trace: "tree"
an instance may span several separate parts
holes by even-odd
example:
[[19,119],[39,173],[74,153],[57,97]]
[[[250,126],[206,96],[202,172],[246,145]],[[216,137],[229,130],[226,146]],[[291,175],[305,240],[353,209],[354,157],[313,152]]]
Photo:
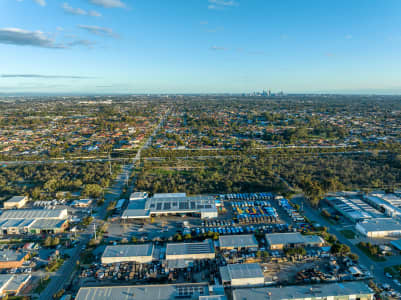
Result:
[[359,260],[359,256],[357,254],[353,253],[349,253],[348,256],[351,260],[356,261],[358,261]]
[[103,193],[103,189],[100,185],[96,184],[87,184],[84,189],[83,194],[88,197],[97,198],[99,198]]
[[49,236],[47,236],[44,242],[44,246],[46,247],[50,247],[52,244],[52,238]]
[[57,237],[54,237],[51,241],[51,246],[54,246],[52,247],[59,245],[60,241],[61,240]]

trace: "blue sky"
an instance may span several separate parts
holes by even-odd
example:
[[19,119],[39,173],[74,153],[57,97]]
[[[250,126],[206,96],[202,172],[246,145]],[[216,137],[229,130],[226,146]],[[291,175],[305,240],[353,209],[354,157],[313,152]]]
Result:
[[296,92],[401,93],[401,0],[279,0],[25,0],[0,0],[0,93],[26,92],[45,93],[171,93],[248,92],[270,88],[274,91]]

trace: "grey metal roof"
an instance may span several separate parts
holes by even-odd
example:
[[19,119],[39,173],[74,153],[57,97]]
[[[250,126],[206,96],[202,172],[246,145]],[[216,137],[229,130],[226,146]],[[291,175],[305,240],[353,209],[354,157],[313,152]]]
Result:
[[14,275],[5,287],[5,291],[7,291],[11,292],[16,291],[23,285],[29,281],[31,277],[31,275],[27,274],[17,274],[19,275]]
[[13,276],[13,274],[0,274],[0,291],[3,291],[8,284],[11,280]]
[[27,255],[27,252],[25,252],[19,251],[19,252],[12,250],[0,250],[0,262],[20,261]]
[[125,245],[107,246],[102,256],[103,257],[129,257],[148,256],[152,256],[153,250],[153,244],[144,244],[140,245]]
[[364,228],[366,232],[387,231],[401,231],[401,223],[391,218],[376,218],[374,219],[366,220],[358,223],[358,225],[363,227]]
[[168,243],[166,249],[166,255],[181,255],[198,254],[215,253],[213,245],[213,242],[210,240],[204,240],[206,241],[195,243]]
[[46,230],[48,230],[56,228],[61,228],[66,221],[67,220],[51,219],[37,219],[30,227],[30,228]]
[[199,299],[199,296],[204,295],[209,295],[208,284],[184,284],[182,285],[158,285],[136,286],[126,286],[104,287],[85,287],[80,289],[76,297],[76,300],[131,300],[169,300],[181,298],[190,299]]
[[7,219],[3,220],[0,220],[0,228],[4,229],[13,228],[21,228],[28,227],[33,223],[35,222],[35,219]]
[[57,219],[63,218],[66,213],[67,209],[53,209],[55,210],[47,209],[23,209],[21,210],[6,210],[0,215],[0,219],[47,219],[54,218],[52,219],[59,218]]
[[265,237],[269,245],[278,245],[299,244],[316,244],[323,243],[323,239],[320,237],[316,235],[302,235],[301,233],[295,232],[291,232],[293,233],[274,233],[266,234]]
[[258,243],[254,235],[250,234],[248,235],[229,235],[221,236],[219,237],[219,241],[220,247],[224,248],[227,247],[232,248],[230,247],[237,248],[243,248],[258,247]]
[[399,239],[397,240],[392,241],[389,243],[399,250],[401,250],[401,239]]
[[348,282],[328,284],[296,286],[289,286],[278,288],[257,288],[237,289],[233,291],[233,300],[246,300],[250,299],[255,300],[282,300],[297,299],[297,300],[318,298],[319,299],[332,296],[335,297],[341,296],[362,295],[373,295],[373,291],[363,282],[356,281],[354,282]]
[[264,278],[264,274],[263,273],[260,265],[256,263],[252,263],[248,264],[229,264],[226,266],[221,267],[220,270],[227,268],[223,272],[227,271],[230,280],[235,279],[257,278]]
[[7,200],[6,202],[9,203],[18,203],[27,197],[25,196],[13,196],[13,197]]
[[123,212],[122,217],[123,218],[148,218],[150,217],[150,213],[149,210],[141,209],[127,209]]

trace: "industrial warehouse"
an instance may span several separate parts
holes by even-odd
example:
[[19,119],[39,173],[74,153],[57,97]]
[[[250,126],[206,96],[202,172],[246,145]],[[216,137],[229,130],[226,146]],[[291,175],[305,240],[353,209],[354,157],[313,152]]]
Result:
[[151,198],[144,198],[145,194],[140,194],[133,196],[127,208],[122,215],[122,219],[146,219],[153,216],[184,215],[191,214],[200,216],[203,219],[215,218],[219,215],[216,206],[215,197],[209,196],[188,196],[184,193],[174,193],[156,194]]
[[192,260],[211,259],[215,259],[215,252],[212,240],[206,240],[202,242],[192,243],[168,243],[166,249],[166,260]]
[[289,233],[273,233],[265,235],[266,241],[268,245],[271,250],[281,250],[287,247],[303,246],[308,247],[320,247],[324,246],[325,242],[320,236],[314,235],[303,235],[297,232],[291,232]]
[[389,218],[376,218],[374,219],[366,220],[362,222],[357,223],[355,229],[366,237],[373,238],[394,237],[401,236],[401,223],[393,219]]
[[67,209],[21,209],[19,210],[9,210],[3,211],[0,215],[0,220],[9,219],[67,219],[68,216]]
[[236,249],[236,250],[253,248],[256,249],[258,248],[258,243],[254,235],[252,234],[249,234],[245,235],[234,235],[220,236],[219,239],[219,243],[220,249],[225,250],[231,250]]
[[10,210],[4,211],[0,216],[0,235],[17,234],[28,234],[51,233],[63,233],[68,226],[67,216],[68,217],[67,209],[57,209],[53,210],[47,209],[35,209],[33,210]]
[[8,269],[21,267],[26,259],[29,257],[29,253],[27,252],[10,250],[6,249],[7,250],[0,250],[0,269]]
[[258,286],[263,286],[265,282],[263,273],[261,268],[259,264],[255,263],[250,263],[248,264],[229,264],[225,266],[220,267],[220,273],[223,285],[228,285],[233,287]]
[[3,205],[4,209],[22,208],[28,201],[28,197],[26,196],[13,196],[13,197],[4,202]]
[[[84,287],[80,289],[75,299],[78,300],[124,300],[128,299],[147,300],[159,300],[182,299],[196,300],[201,299],[212,299],[210,298],[203,298],[201,297],[211,295],[208,284],[202,283],[197,284],[193,283],[191,284],[161,285],[148,285],[144,286],[136,285],[131,286],[99,287]],[[225,298],[217,298],[221,300]]]
[[31,275],[27,274],[21,274],[17,275],[11,274],[0,274],[0,296],[11,295],[18,295],[18,294],[25,285],[30,281],[31,277]]
[[125,262],[148,263],[152,261],[153,249],[154,249],[153,244],[145,244],[141,245],[125,245],[107,246],[101,258],[102,264],[107,264]]
[[325,199],[327,203],[333,207],[345,217],[349,220],[354,223],[373,218],[384,217],[384,215],[379,211],[360,199],[360,195],[353,193],[342,193],[343,196],[326,197]]
[[330,299],[353,300],[357,299],[362,300],[373,300],[374,293],[365,283],[356,281],[354,282],[347,282],[328,284],[322,284],[310,286],[291,286],[271,288],[262,288],[236,289],[233,293],[233,300],[242,300],[246,299],[257,300],[289,300],[293,299],[300,300],[323,299]]
[[384,212],[387,216],[392,217],[400,217],[401,215],[401,198],[393,194],[386,194],[382,192],[373,192],[364,197],[364,198],[368,203],[380,210]]

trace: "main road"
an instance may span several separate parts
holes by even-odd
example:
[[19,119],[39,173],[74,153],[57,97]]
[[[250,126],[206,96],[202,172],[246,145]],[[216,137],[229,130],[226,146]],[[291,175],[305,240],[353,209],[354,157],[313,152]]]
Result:
[[[93,228],[92,224],[89,224],[79,238],[79,242],[74,249],[69,259],[67,259],[57,272],[51,276],[51,280],[45,290],[40,295],[40,300],[48,300],[52,299],[53,295],[65,287],[65,286],[70,280],[79,261],[81,252],[85,246],[86,246],[93,235]],[[108,190],[104,197],[105,201],[97,210],[96,218],[92,223],[98,223],[106,218],[107,214],[107,208],[110,202],[113,201],[119,200],[124,187],[127,183],[130,175],[135,164],[140,161],[142,150],[150,146],[153,138],[163,125],[168,115],[169,111],[168,110],[147,140],[138,151],[137,155],[133,160],[133,164],[124,165],[121,172],[118,175],[112,187],[108,189]]]

